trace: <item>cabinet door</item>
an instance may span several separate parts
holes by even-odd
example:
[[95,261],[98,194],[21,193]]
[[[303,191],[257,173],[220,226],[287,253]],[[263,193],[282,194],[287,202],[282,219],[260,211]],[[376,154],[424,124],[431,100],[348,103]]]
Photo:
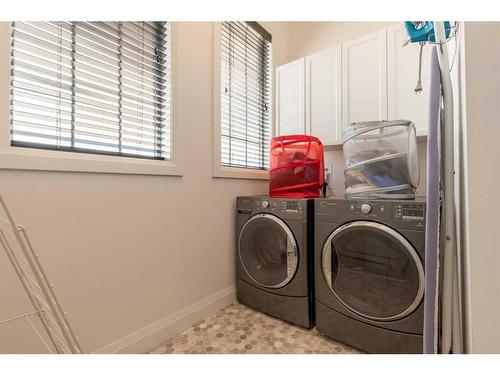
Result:
[[343,111],[343,127],[353,122],[362,121],[387,120],[387,81],[386,48],[386,31],[385,29],[346,43],[342,45],[342,61]]
[[304,76],[304,58],[302,58],[276,68],[275,92],[276,118],[276,135],[305,134],[305,104],[304,91],[305,87]]
[[410,120],[415,124],[417,131],[417,135],[426,135],[428,126],[429,102],[430,74],[430,62],[431,48],[427,45],[423,48],[422,63],[422,69],[421,80],[423,91],[417,94],[414,90],[417,84],[418,78],[418,72],[420,45],[413,43],[409,44],[404,47],[402,46],[406,38],[406,31],[403,25],[398,25],[388,28],[387,40],[388,48],[388,118],[391,120],[399,119]]
[[306,57],[306,128],[309,134],[317,137],[326,145],[331,145],[340,144],[342,139],[341,79],[341,47],[333,49]]

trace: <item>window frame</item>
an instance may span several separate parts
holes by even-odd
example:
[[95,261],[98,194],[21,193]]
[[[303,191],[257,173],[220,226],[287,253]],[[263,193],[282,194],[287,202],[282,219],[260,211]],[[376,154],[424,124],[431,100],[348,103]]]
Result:
[[170,60],[171,78],[170,86],[171,102],[170,122],[171,130],[171,158],[167,160],[162,160],[131,157],[123,155],[109,155],[56,150],[41,149],[16,146],[11,146],[10,121],[11,117],[10,110],[11,91],[10,74],[12,31],[11,22],[0,22],[0,169],[57,171],[129,174],[160,175],[183,176],[183,158],[181,154],[182,146],[182,132],[176,121],[176,108],[177,90],[176,79],[177,55],[176,51],[177,41],[176,22],[170,22],[171,62]]
[[[222,63],[221,56],[221,22],[214,22],[213,29],[213,154],[212,161],[213,177],[222,178],[253,179],[269,180],[269,170],[232,167],[223,166],[221,158],[221,122],[220,118],[221,110],[221,67]],[[274,77],[274,64],[272,61],[271,66],[270,81],[272,86],[270,100],[273,100],[273,95],[274,87],[273,83]],[[274,137],[274,110],[271,116],[270,130],[270,138]],[[274,108],[273,103],[270,108]]]

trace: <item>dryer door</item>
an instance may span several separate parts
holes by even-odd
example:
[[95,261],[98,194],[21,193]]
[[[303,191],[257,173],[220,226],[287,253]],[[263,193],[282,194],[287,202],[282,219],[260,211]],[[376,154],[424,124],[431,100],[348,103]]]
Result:
[[327,239],[323,247],[322,256],[322,267],[323,275],[328,285],[335,296],[345,307],[361,317],[377,321],[387,321],[400,319],[412,313],[418,306],[422,299],[424,291],[424,273],[421,261],[413,246],[400,233],[385,225],[368,221],[356,221],[344,225],[335,230]]
[[244,225],[240,233],[238,246],[240,259],[245,270],[248,274],[258,285],[269,288],[280,288],[288,284],[292,279],[296,272],[298,265],[298,251],[295,239],[291,231],[284,221],[273,215],[264,213],[255,215],[248,220]]

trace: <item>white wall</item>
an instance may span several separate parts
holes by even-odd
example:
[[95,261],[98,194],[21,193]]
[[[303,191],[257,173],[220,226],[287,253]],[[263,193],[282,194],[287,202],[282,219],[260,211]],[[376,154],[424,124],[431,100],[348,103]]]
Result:
[[500,129],[499,125],[500,113],[500,22],[465,22],[465,93],[466,175],[467,189],[465,193],[466,207],[468,211],[466,231],[466,249],[468,260],[468,286],[471,342],[469,350],[474,353],[500,353],[500,250],[498,233],[500,229],[500,196],[499,192],[500,182]]
[[[339,45],[344,42],[352,40],[393,25],[397,22],[289,22],[289,61],[290,61]],[[325,166],[329,167],[333,164],[333,182],[330,192],[334,195],[343,195],[345,190],[343,173],[344,163],[341,149],[338,147],[327,147],[325,154]],[[424,139],[418,145],[420,172],[420,182],[417,194],[423,196],[426,191],[426,144]]]
[[[104,350],[116,350],[138,338],[126,336],[155,322],[157,326],[140,331],[139,336],[200,308],[211,295],[212,308],[234,299],[234,202],[237,195],[267,193],[267,181],[212,178],[212,22],[181,22],[177,25],[178,83],[177,120],[184,131],[184,177],[176,177],[39,171],[0,170],[0,187],[10,205],[16,220],[27,228],[49,276],[78,336],[85,352],[95,351],[117,340],[123,340]],[[5,254],[0,251],[0,321],[31,310],[26,297],[8,264]],[[0,352],[36,352],[44,350],[24,320],[0,327]],[[286,23],[263,23],[273,35],[274,64],[284,64],[287,54]],[[8,44],[1,44],[0,54],[10,54]],[[0,27],[4,34],[0,38],[5,41],[8,28],[4,22]],[[0,82],[8,83],[8,77],[1,77]],[[7,128],[10,124],[3,122],[0,127]]]

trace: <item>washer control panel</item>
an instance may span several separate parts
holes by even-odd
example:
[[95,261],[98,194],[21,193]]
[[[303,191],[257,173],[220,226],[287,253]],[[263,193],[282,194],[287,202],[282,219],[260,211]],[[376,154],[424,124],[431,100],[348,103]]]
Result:
[[335,223],[341,223],[358,220],[368,220],[385,223],[402,229],[423,230],[425,227],[425,216],[426,204],[424,199],[407,200],[380,200],[364,199],[320,198],[315,200],[315,213],[316,220]]
[[291,200],[289,201],[285,201],[283,205],[284,209],[287,211],[299,212],[299,206],[298,201]]
[[301,219],[306,216],[307,205],[307,201],[305,200],[278,198],[260,197],[254,198],[254,203],[253,212],[266,212],[292,219]]

